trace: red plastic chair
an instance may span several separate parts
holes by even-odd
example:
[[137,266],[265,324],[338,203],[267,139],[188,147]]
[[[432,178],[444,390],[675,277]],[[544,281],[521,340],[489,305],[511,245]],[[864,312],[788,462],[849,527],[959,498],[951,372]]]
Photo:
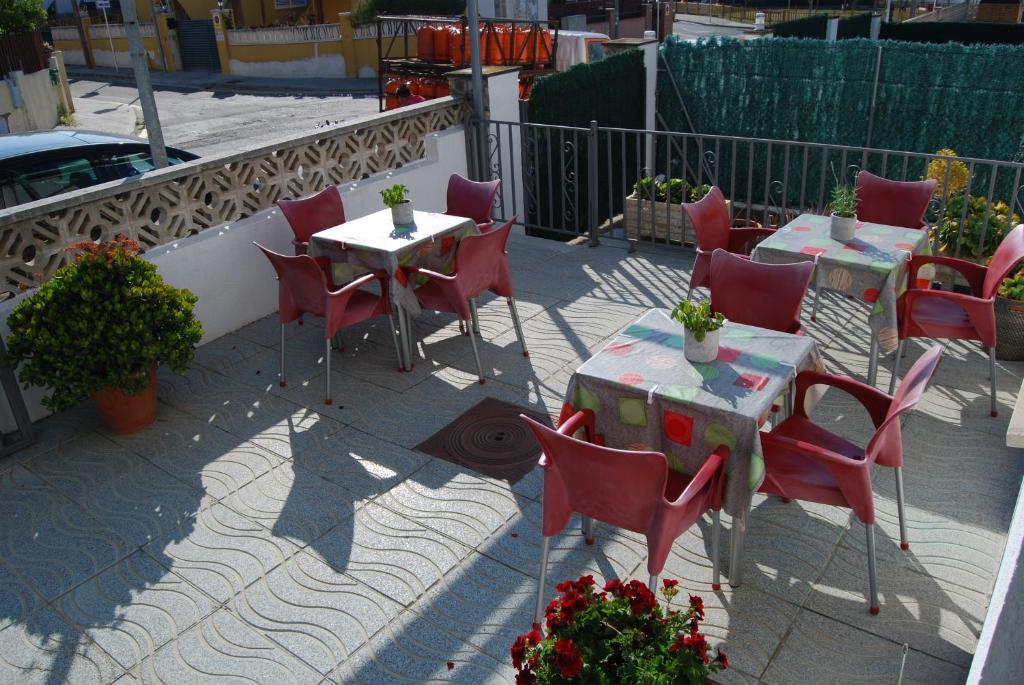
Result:
[[[286,386],[285,365],[285,324],[299,319],[305,312],[325,319],[325,342],[326,378],[325,404],[332,405],[331,382],[331,363],[332,337],[343,328],[382,315],[387,315],[400,369],[402,365],[391,309],[389,293],[389,277],[385,271],[375,271],[364,275],[333,291],[329,284],[330,260],[326,257],[313,258],[307,255],[288,256],[274,252],[254,242],[275,268],[279,282],[279,315],[281,323],[280,386]],[[360,289],[375,280],[380,281],[381,295],[374,294]]]
[[710,283],[709,279],[711,255],[717,248],[736,254],[744,255],[748,244],[755,239],[766,237],[774,233],[776,229],[764,228],[758,226],[733,228],[730,221],[729,209],[724,196],[718,186],[712,186],[711,190],[696,203],[683,203],[682,206],[695,230],[697,239],[697,255],[691,275],[687,298],[689,300],[695,287],[708,287]]
[[800,318],[801,305],[806,294],[814,269],[814,262],[798,262],[790,264],[767,264],[754,262],[721,249],[712,252],[709,281],[711,293],[711,307],[714,312],[720,312],[730,321],[787,333],[803,334]]
[[[696,475],[692,477],[669,469],[663,453],[619,450],[592,444],[595,432],[593,411],[586,410],[575,413],[555,431],[521,414],[543,450],[539,464],[544,471],[543,514],[543,547],[534,624],[539,625],[543,613],[547,564],[551,537],[564,530],[573,512],[584,516],[584,534],[589,545],[593,542],[592,519],[646,535],[648,547],[649,588],[656,593],[656,584],[674,541],[711,509],[713,513],[712,543],[713,589],[720,589],[718,550],[719,534],[719,515],[726,478],[724,469],[730,448],[722,446],[709,456]],[[584,428],[586,441],[572,437]]]
[[461,323],[472,322],[467,327],[478,371],[479,383],[485,383],[475,335],[480,333],[475,298],[487,291],[506,298],[513,322],[524,356],[529,356],[514,298],[507,252],[507,244],[516,216],[499,228],[482,234],[464,237],[458,245],[455,257],[453,275],[447,275],[416,267],[406,268],[407,274],[427,276],[428,280],[414,291],[423,309],[457,314]]
[[314,195],[296,200],[281,199],[276,202],[289,224],[294,234],[293,243],[296,255],[303,255],[307,253],[310,237],[316,232],[345,223],[345,215],[342,201],[338,187],[331,185]]
[[[900,361],[907,338],[918,337],[949,339],[978,340],[987,348],[989,355],[991,400],[990,411],[992,418],[997,416],[995,369],[996,330],[995,323],[995,297],[1000,284],[1024,259],[1024,225],[1018,225],[1000,243],[987,267],[968,261],[949,257],[918,255],[912,257],[908,271],[908,289],[897,302],[899,342],[890,385],[891,392],[898,374]],[[954,269],[964,276],[972,291],[971,295],[952,292],[917,288],[917,271],[925,264],[940,264]]]
[[501,186],[501,181],[476,182],[465,178],[458,174],[452,174],[449,180],[447,191],[446,214],[471,218],[476,222],[481,233],[489,230],[493,227],[492,210],[496,196]]
[[909,228],[926,228],[925,214],[936,189],[937,181],[933,179],[909,182],[895,181],[883,178],[866,171],[860,171],[856,176],[857,217],[860,221]]
[[[872,464],[895,468],[900,526],[901,548],[908,549],[904,510],[902,473],[903,453],[900,417],[915,406],[920,399],[939,361],[943,348],[937,345],[925,353],[913,366],[895,396],[888,395],[868,385],[847,377],[807,371],[798,374],[796,381],[796,405],[794,414],[768,433],[761,434],[766,473],[760,492],[778,495],[787,500],[795,499],[850,508],[866,526],[871,614],[879,613],[875,556],[874,529],[875,517],[871,476]],[[850,394],[866,408],[876,429],[865,449],[853,444],[812,422],[805,411],[804,400],[809,387],[822,384],[836,387]]]

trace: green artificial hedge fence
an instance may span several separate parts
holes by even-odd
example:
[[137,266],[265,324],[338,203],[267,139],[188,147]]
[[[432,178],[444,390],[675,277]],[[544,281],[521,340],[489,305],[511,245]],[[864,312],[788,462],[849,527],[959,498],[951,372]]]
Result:
[[[630,50],[592,64],[578,64],[565,72],[539,78],[534,85],[529,99],[528,118],[531,123],[588,128],[594,119],[603,127],[642,129],[645,124],[645,74],[642,51]],[[589,226],[587,136],[581,132],[544,130],[527,128],[526,155],[535,157],[536,177],[533,190],[537,200],[530,214],[529,223],[561,233],[583,234]],[[622,211],[622,199],[629,192],[623,188],[623,177],[629,187],[636,180],[639,148],[631,141],[623,147],[622,134],[602,133],[598,137],[599,200],[598,224]],[[534,234],[549,235],[541,230]]]
[[812,38],[823,39],[826,34],[828,15],[820,14],[777,24],[771,28],[774,37],[783,38]]

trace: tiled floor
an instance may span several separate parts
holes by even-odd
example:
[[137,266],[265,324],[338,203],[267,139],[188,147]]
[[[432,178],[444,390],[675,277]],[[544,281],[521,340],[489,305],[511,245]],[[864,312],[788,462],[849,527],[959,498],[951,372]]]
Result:
[[[481,307],[487,385],[477,385],[468,343],[449,318],[425,314],[416,324],[419,358],[413,373],[397,374],[390,339],[379,323],[348,333],[334,364],[335,405],[322,405],[323,361],[316,320],[289,331],[289,387],[276,385],[278,328],[274,317],[256,322],[199,349],[194,368],[183,377],[160,374],[160,419],[144,433],[122,438],[107,434],[88,405],[42,422],[39,443],[0,464],[0,683],[196,683],[229,680],[268,683],[511,682],[508,646],[528,626],[539,557],[540,477],[535,471],[512,487],[413,451],[413,447],[486,395],[556,412],[573,369],[649,306],[671,306],[684,292],[693,254],[664,248],[628,255],[617,245],[589,248],[516,238],[511,253],[531,358],[521,357],[504,303],[492,300]],[[998,420],[988,416],[986,359],[972,346],[953,343],[919,411],[905,425],[911,551],[900,551],[891,471],[876,474],[881,615],[867,614],[863,527],[844,510],[757,497],[752,515],[743,587],[711,592],[706,520],[678,540],[665,573],[706,598],[709,632],[726,650],[734,667],[719,677],[724,683],[896,683],[907,643],[904,683],[962,683],[983,621],[1023,467],[1002,441],[1024,366],[1000,364]],[[600,527],[598,544],[587,548],[575,529],[555,540],[550,576],[646,577],[643,537]],[[832,369],[861,376],[866,372],[864,312],[851,302],[830,296],[810,330]],[[831,392],[818,408],[818,419],[863,442],[870,424],[852,400]]]

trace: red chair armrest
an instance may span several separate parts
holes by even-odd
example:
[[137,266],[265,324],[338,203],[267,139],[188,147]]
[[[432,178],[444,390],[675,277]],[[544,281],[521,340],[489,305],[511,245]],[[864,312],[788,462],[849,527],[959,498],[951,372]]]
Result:
[[309,242],[293,239],[292,244],[296,255],[304,254],[308,254]]
[[720,479],[715,485],[715,491],[712,495],[713,508],[720,508],[721,496],[724,489],[724,468],[730,452],[730,447],[723,445],[717,448],[708,458],[694,477],[679,496],[673,501],[664,501],[669,508],[678,508],[684,506],[693,498],[695,494],[701,491],[712,478]]
[[387,272],[379,271],[374,271],[362,275],[346,284],[340,288],[329,293],[331,297],[339,296],[358,289],[376,280],[380,280],[382,273],[386,282]]
[[865,466],[871,463],[866,460],[857,460],[844,456],[810,443],[770,432],[766,433],[761,432],[759,436],[763,447],[767,449],[772,444],[794,452],[798,452],[807,457],[824,463],[844,467],[854,467]]
[[595,434],[595,413],[591,410],[587,409],[578,411],[561,424],[558,428],[558,432],[564,435],[572,436],[581,428],[585,428],[586,441],[593,442],[593,437]]
[[757,221],[753,219],[734,218],[732,222],[732,228],[763,228],[761,224]]
[[729,251],[736,253],[742,252],[751,241],[770,236],[775,233],[775,229],[767,228],[732,228],[729,233]]
[[442,274],[432,270],[412,266],[414,267],[402,267],[404,272],[408,275],[421,275],[425,277],[442,281],[454,281],[456,276]]
[[812,371],[805,371],[798,374],[796,378],[796,384],[795,405],[797,413],[807,419],[804,402],[807,391],[815,385],[826,385],[840,389],[852,396],[867,410],[876,428],[883,423],[892,401],[891,396],[869,385],[848,377]]
[[965,260],[950,257],[934,255],[914,255],[910,261],[909,270],[909,287],[914,289],[919,269],[926,264],[938,264],[952,268],[962,275],[976,295],[980,295],[987,270],[987,267]]

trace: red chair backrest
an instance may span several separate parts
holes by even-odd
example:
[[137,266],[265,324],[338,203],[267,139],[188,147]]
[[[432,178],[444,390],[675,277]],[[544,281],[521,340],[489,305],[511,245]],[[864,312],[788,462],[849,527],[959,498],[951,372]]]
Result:
[[696,232],[698,245],[701,250],[709,252],[719,248],[728,249],[729,245],[729,233],[731,226],[728,206],[724,196],[718,186],[712,186],[711,190],[702,198],[695,203],[683,203],[683,208]]
[[345,216],[341,196],[336,186],[331,185],[314,195],[296,200],[281,199],[276,203],[283,213],[293,232],[296,240],[307,243],[313,234],[322,230],[345,223]]
[[282,322],[292,321],[304,312],[319,316],[325,316],[328,287],[326,275],[317,260],[307,255],[288,256],[274,252],[254,242],[271,263],[279,279],[279,299],[280,315]]
[[667,459],[662,453],[626,451],[600,446],[562,434],[527,417],[523,417],[539,443],[547,460],[544,489],[544,535],[551,535],[560,531],[571,512],[578,512],[615,526],[638,532],[645,532],[651,524],[653,514],[663,499],[668,473]]
[[716,249],[712,254],[710,272],[711,308],[716,312],[721,312],[728,320],[743,324],[789,333],[795,333],[801,329],[800,311],[814,268],[814,263],[809,261],[786,264],[767,264],[755,262],[730,253],[723,249]]
[[894,181],[877,176],[866,171],[861,171],[856,176],[857,218],[861,221],[908,228],[923,228],[925,224],[925,214],[936,189],[937,181],[933,179],[910,182]]
[[458,174],[454,174],[450,177],[447,189],[446,215],[470,217],[478,224],[489,223],[492,219],[492,210],[495,198],[501,184],[500,179],[486,182],[476,182],[465,178]]
[[900,420],[901,416],[912,409],[920,400],[939,362],[944,349],[941,345],[935,345],[923,354],[909,370],[894,395],[884,421],[875,431],[866,448],[867,459],[884,466],[899,467],[903,462],[902,434]]
[[1007,234],[997,248],[988,266],[982,289],[982,297],[989,299],[995,295],[1001,283],[1024,259],[1024,224],[1017,226]]
[[500,296],[508,297],[512,296],[512,289],[506,250],[511,228],[518,217],[514,217],[499,228],[482,234],[467,236],[460,241],[455,256],[455,277],[465,297],[471,298],[491,289]]

